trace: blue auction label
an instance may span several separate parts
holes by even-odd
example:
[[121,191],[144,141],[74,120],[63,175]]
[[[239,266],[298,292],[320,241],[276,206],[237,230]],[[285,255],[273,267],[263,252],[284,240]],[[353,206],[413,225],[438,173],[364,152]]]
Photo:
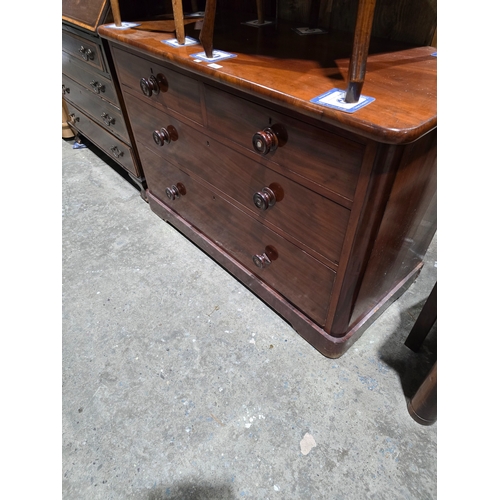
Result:
[[163,40],[160,42],[171,46],[177,48],[194,45],[198,45],[199,41],[195,39],[188,36],[185,37],[185,42],[184,44],[180,44],[177,39],[171,39]]
[[205,52],[201,52],[194,54],[190,54],[190,57],[204,61],[209,62],[215,62],[227,59],[236,57],[236,54],[233,54],[229,53],[219,50],[213,50],[213,57],[209,58],[206,56]]
[[367,105],[375,100],[375,98],[361,95],[358,102],[354,103],[349,103],[345,102],[346,90],[335,88],[309,101],[316,104],[343,111],[345,112],[352,113]]

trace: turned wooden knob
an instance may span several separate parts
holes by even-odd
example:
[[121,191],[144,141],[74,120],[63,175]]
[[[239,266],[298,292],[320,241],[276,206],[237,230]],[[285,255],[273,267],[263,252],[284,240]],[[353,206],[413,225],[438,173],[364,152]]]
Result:
[[166,195],[169,200],[173,201],[180,197],[181,195],[185,195],[186,191],[185,187],[182,183],[178,183],[176,184],[166,188],[165,191]]
[[255,151],[263,155],[276,150],[278,146],[278,138],[272,128],[269,127],[261,131],[256,132],[253,137],[252,141]]
[[255,151],[263,155],[267,154],[274,151],[285,144],[287,140],[287,134],[285,129],[282,125],[276,124],[255,133],[252,139],[252,143]]
[[174,185],[172,186],[165,189],[167,190],[165,190],[167,198],[172,201],[180,197],[180,193],[178,188]]
[[271,264],[271,261],[265,252],[263,253],[254,255],[252,259],[254,263],[258,268],[263,269],[267,267]]
[[153,133],[153,138],[156,144],[161,147],[166,143],[170,143],[171,141],[175,141],[179,138],[176,130],[171,124],[167,128],[163,128],[163,127],[159,130],[155,130]]
[[257,254],[252,257],[253,262],[258,268],[263,269],[267,267],[274,261],[278,259],[278,252],[276,248],[270,245],[265,247],[265,251],[261,254]]
[[160,89],[158,82],[155,76],[151,75],[148,79],[143,77],[140,81],[140,86],[142,91],[145,96],[150,97],[154,94],[156,95],[159,93]]
[[276,201],[276,195],[273,190],[269,187],[265,187],[260,191],[256,192],[253,196],[253,201],[255,206],[259,209],[264,211],[271,207],[275,205]]

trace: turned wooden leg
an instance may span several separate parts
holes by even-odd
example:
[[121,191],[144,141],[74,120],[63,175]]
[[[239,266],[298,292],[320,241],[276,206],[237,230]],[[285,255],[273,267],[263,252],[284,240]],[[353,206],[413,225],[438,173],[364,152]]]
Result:
[[408,411],[414,420],[423,425],[430,425],[436,422],[437,418],[437,361],[415,394],[408,403]]
[[206,4],[203,24],[199,38],[204,50],[207,57],[212,59],[213,55],[213,37],[215,20],[216,6],[216,0],[207,0]]
[[111,0],[111,8],[113,16],[113,19],[116,27],[121,27],[122,23],[121,21],[121,17],[119,5],[119,1],[117,0]]
[[437,282],[433,288],[422,309],[416,321],[405,342],[405,345],[413,351],[417,352],[437,319]]
[[264,15],[263,0],[257,0],[257,12],[258,24],[263,24],[265,20]]
[[185,43],[185,37],[184,22],[183,11],[182,0],[172,0],[172,4],[174,17],[176,36],[178,43],[182,45]]
[[359,101],[364,81],[373,20],[376,0],[359,0],[357,18],[354,37],[353,49],[349,65],[348,80],[348,85],[345,100],[348,103],[355,103]]

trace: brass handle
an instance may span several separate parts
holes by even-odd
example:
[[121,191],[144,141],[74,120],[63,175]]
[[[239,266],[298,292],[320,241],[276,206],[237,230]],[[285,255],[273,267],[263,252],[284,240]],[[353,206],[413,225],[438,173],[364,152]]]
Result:
[[172,187],[167,187],[165,190],[166,195],[169,200],[173,201],[180,197],[181,195],[185,195],[186,191],[185,187],[182,183],[178,183],[175,185],[170,186]]
[[62,92],[63,96],[65,94],[69,94],[70,92],[70,88],[66,87],[63,83],[62,86]]
[[265,187],[260,191],[256,192],[253,196],[253,201],[255,206],[259,209],[263,211],[269,208],[274,206],[277,200],[276,195],[273,190],[269,187]]
[[261,254],[255,254],[252,258],[253,262],[259,269],[263,269],[267,267],[274,261],[278,259],[278,252],[276,248],[270,245],[265,247],[265,251]]
[[85,61],[92,60],[94,59],[94,54],[92,50],[87,48],[86,48],[82,45],[79,50],[79,52]]
[[161,147],[166,143],[170,143],[171,141],[175,141],[179,138],[176,130],[171,124],[167,128],[163,128],[163,127],[159,130],[155,130],[153,133],[153,138],[156,144]]
[[252,139],[252,143],[255,151],[263,155],[265,155],[276,150],[277,148],[282,146],[286,143],[288,138],[286,130],[281,124],[275,124],[255,133]]
[[154,94],[156,95],[160,92],[160,88],[157,80],[155,76],[151,75],[148,79],[143,77],[140,81],[140,86],[142,91],[145,96],[150,97]]
[[115,158],[120,158],[124,153],[117,148],[119,147],[114,146],[110,148],[110,149],[112,153]]
[[104,111],[101,115],[101,117],[105,123],[105,124],[109,126],[115,123],[115,119],[105,112]]
[[98,94],[101,92],[105,92],[105,86],[100,83],[100,82],[93,80],[90,82],[90,86],[91,86],[94,93]]

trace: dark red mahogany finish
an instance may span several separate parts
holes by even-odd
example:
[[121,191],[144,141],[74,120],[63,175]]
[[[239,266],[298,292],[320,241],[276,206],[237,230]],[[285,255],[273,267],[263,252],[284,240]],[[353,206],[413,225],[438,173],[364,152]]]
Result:
[[[288,27],[267,36],[243,27],[214,34],[214,47],[237,55],[214,68],[189,56],[203,50],[200,45],[172,49],[162,41],[175,35],[138,29],[116,30],[101,25],[99,35],[108,40],[146,179],[151,210],[182,232],[287,320],[297,332],[327,357],[339,357],[384,310],[410,286],[422,267],[422,259],[436,231],[436,58],[432,46],[391,50],[377,45],[367,61],[362,93],[376,100],[352,114],[312,104],[311,99],[335,87],[345,89],[349,76],[350,48],[336,39],[296,40]],[[158,131],[175,130],[175,140],[158,140]],[[300,43],[314,45],[315,51],[301,50]]]

